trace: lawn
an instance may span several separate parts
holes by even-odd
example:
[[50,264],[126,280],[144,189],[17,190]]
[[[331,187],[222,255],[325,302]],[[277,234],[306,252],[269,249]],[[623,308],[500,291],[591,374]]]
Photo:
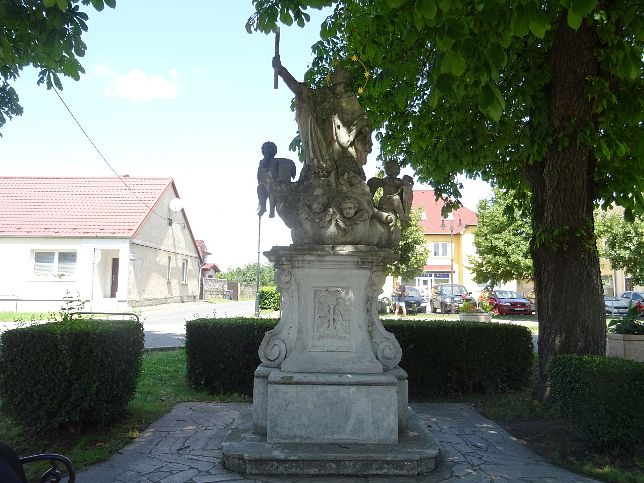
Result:
[[[77,469],[105,460],[140,434],[149,424],[168,412],[176,403],[187,401],[244,401],[243,397],[232,395],[211,395],[191,389],[185,379],[186,354],[184,349],[162,352],[145,352],[143,360],[143,367],[134,400],[130,403],[123,418],[107,427],[85,428],[82,434],[64,434],[49,437],[33,436],[10,420],[0,412],[0,440],[15,448],[20,455],[54,451],[65,454],[71,458]],[[526,443],[530,448],[555,464],[603,481],[644,483],[644,448],[627,451],[599,451],[588,448],[575,437],[573,429],[550,409],[544,407],[533,398],[529,389],[509,393],[473,396],[457,400],[472,403],[486,416],[502,425],[512,434]]]
[[[142,372],[139,379],[135,396],[129,405],[123,418],[109,426],[85,428],[82,434],[63,433],[46,437],[30,435],[27,431],[0,412],[0,440],[13,447],[20,456],[44,452],[55,452],[64,454],[72,460],[76,469],[108,459],[114,453],[126,445],[151,423],[165,414],[177,403],[188,401],[241,401],[246,399],[232,395],[213,395],[191,389],[185,380],[186,360],[185,350],[180,349],[166,352],[148,352],[144,354]],[[31,464],[26,467],[31,470],[31,477],[40,476],[41,470],[35,470]]]
[[53,314],[48,312],[47,313],[39,312],[22,312],[4,311],[0,311],[0,322],[27,322],[41,320],[50,320],[53,318]]

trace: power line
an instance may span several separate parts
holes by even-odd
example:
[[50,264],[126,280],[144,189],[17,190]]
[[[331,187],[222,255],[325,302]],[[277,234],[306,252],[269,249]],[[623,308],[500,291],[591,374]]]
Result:
[[150,211],[162,219],[167,220],[167,218],[159,214],[136,194],[134,191],[116,171],[108,161],[87,133],[63,99],[55,86],[52,86],[52,88],[58,98],[84,135],[105,163],[115,175],[119,179],[138,201],[144,205]]

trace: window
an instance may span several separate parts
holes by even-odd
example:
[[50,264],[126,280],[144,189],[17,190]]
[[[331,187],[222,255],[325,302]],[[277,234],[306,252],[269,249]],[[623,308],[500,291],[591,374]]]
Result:
[[52,276],[61,277],[74,275],[76,271],[77,255],[76,251],[36,251],[34,254],[34,275],[41,276]]
[[448,243],[446,242],[434,242],[433,244],[433,248],[432,253],[434,257],[447,257],[448,255]]
[[181,265],[181,283],[186,284],[188,281],[188,261],[186,260],[182,260]]
[[172,259],[171,256],[168,256],[167,259],[167,266],[166,277],[166,281],[169,282],[171,281],[171,263]]

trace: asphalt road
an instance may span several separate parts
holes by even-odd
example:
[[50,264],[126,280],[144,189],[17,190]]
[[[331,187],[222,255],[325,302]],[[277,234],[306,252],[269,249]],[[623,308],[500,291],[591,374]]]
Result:
[[241,301],[215,304],[204,302],[193,302],[169,304],[146,307],[141,307],[136,310],[144,326],[145,336],[145,348],[176,347],[182,347],[185,342],[185,322],[198,318],[248,316],[254,315],[255,301]]

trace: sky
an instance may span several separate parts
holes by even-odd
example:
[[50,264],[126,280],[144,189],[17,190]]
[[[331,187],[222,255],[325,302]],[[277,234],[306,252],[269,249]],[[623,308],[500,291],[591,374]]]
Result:
[[[254,12],[251,0],[192,0],[181,2],[160,2],[156,0],[117,1],[116,9],[107,8],[99,13],[89,8],[89,31],[82,37],[89,49],[81,60],[86,72],[78,82],[64,77],[61,97],[114,171],[110,168],[81,131],[54,92],[36,84],[37,72],[32,68],[25,69],[14,84],[25,112],[4,124],[0,141],[0,176],[106,176],[167,177],[173,178],[195,238],[204,240],[214,260],[223,270],[257,261],[258,233],[256,174],[263,142],[271,140],[278,146],[277,156],[298,159],[287,147],[298,130],[290,106],[293,95],[281,81],[277,91],[273,87],[274,36],[245,32],[245,21]],[[283,65],[300,81],[312,59],[310,46],[318,40],[323,13],[313,9],[310,22],[304,29],[296,26],[281,28],[280,54]],[[278,217],[271,219],[264,215],[261,221],[260,251],[291,243],[290,232]],[[475,211],[478,200],[491,194],[488,185],[467,179],[462,200],[465,206]],[[366,167],[367,177],[375,174],[377,149],[376,144]]]

